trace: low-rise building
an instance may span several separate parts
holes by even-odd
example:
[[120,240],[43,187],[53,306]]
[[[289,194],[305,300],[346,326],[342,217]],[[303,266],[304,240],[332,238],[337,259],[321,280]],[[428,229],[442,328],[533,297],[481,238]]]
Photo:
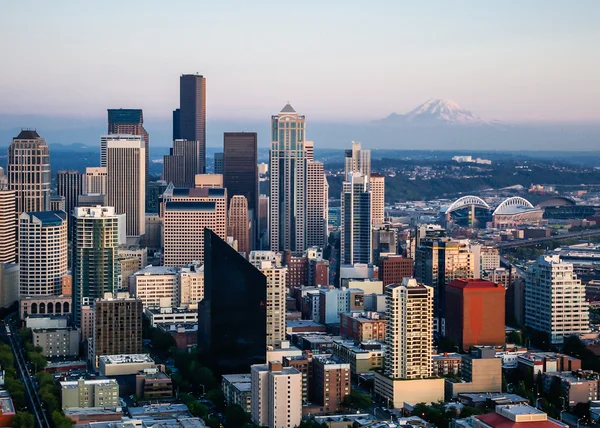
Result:
[[63,315],[30,315],[25,318],[25,327],[30,329],[43,328],[67,328],[69,321],[68,317]]
[[136,395],[141,398],[150,400],[154,399],[169,398],[173,397],[173,384],[171,379],[165,372],[161,370],[161,366],[153,368],[147,368],[143,370],[136,375]]
[[62,402],[62,408],[65,409],[76,407],[116,407],[120,405],[119,398],[119,385],[115,379],[100,379],[88,380],[80,379],[77,381],[68,381],[60,382]]
[[491,347],[487,348],[476,348],[472,350],[470,355],[463,356],[461,368],[461,380],[445,378],[445,395],[447,400],[456,398],[458,394],[479,392],[486,393],[497,393],[502,392],[502,361],[495,357],[495,350]]
[[350,364],[330,355],[319,355],[313,357],[313,393],[314,403],[322,407],[321,412],[336,412],[342,409],[344,398],[351,393]]
[[33,343],[36,347],[40,347],[42,355],[49,358],[56,357],[66,357],[77,356],[79,353],[80,335],[78,330],[73,328],[48,328],[44,329],[32,329],[32,337]]
[[145,369],[155,368],[156,364],[149,354],[124,354],[122,355],[103,355],[99,357],[99,371],[100,375],[105,376],[134,375]]
[[175,340],[177,348],[186,350],[197,345],[198,333],[198,323],[179,323],[177,324],[157,324],[158,329],[171,335]]
[[385,343],[378,341],[371,341],[363,342],[357,345],[354,341],[340,340],[335,340],[333,344],[333,355],[338,358],[344,361],[350,365],[352,375],[355,376],[375,371],[373,370],[383,368],[385,349]]
[[497,428],[516,427],[525,428],[529,427],[534,428],[548,428],[561,427],[568,428],[567,424],[549,418],[545,412],[525,404],[516,404],[514,405],[500,405],[495,407],[495,412],[474,416],[467,425],[474,428]]
[[59,296],[32,296],[22,297],[19,302],[19,307],[20,319],[25,320],[30,315],[64,315],[71,314],[72,296],[61,295]]
[[599,377],[598,373],[590,371],[579,370],[570,372],[547,372],[542,375],[544,391],[550,392],[553,384],[558,386],[562,397],[564,397],[568,406],[572,407],[580,403],[586,404],[592,401],[598,400],[598,389]]
[[528,352],[518,356],[517,361],[518,369],[526,376],[536,379],[539,374],[557,372],[574,371],[581,370],[581,360],[577,358],[568,355],[551,352]]
[[456,376],[460,375],[461,371],[462,358],[461,354],[455,353],[443,353],[432,356],[433,364],[433,375],[437,377],[445,377],[449,375],[453,375]]
[[0,390],[0,427],[13,427],[13,420],[16,415],[16,411],[12,400],[8,391],[4,390]]
[[224,394],[226,403],[228,406],[233,405],[238,405],[248,413],[250,413],[252,408],[252,397],[251,374],[240,374],[222,375],[222,390]]
[[189,324],[198,323],[198,313],[197,309],[164,307],[162,308],[147,308],[144,312],[146,316],[149,320],[152,327],[156,327],[160,324]]
[[357,342],[361,342],[373,340],[381,341],[385,341],[386,327],[387,321],[385,315],[377,312],[352,312],[348,313],[340,313],[340,335],[345,338],[351,339]]

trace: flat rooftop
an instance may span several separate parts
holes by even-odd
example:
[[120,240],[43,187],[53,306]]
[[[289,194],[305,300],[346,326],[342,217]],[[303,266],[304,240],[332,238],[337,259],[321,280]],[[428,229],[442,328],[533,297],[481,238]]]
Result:
[[98,359],[106,364],[121,364],[144,363],[154,363],[154,361],[149,354],[121,354],[117,355],[102,355]]
[[245,374],[234,374],[222,375],[222,378],[233,384],[236,383],[240,383],[251,382],[251,375],[252,374],[249,373]]
[[[87,380],[87,379],[83,381],[87,385],[119,385],[115,379],[97,379]],[[62,388],[69,389],[78,387],[79,381],[61,381],[60,384]]]

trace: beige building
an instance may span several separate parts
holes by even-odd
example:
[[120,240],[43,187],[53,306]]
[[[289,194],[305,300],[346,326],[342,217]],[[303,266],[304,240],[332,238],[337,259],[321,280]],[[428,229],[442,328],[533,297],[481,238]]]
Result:
[[204,271],[202,267],[194,265],[190,265],[182,267],[149,266],[132,275],[130,285],[130,291],[133,296],[142,300],[144,309],[151,308],[192,306],[196,308],[198,303],[204,297]]
[[356,142],[352,141],[352,148],[345,151],[345,181],[350,181],[350,173],[358,172],[365,176],[369,177],[371,174],[371,154],[370,150],[363,150],[360,142]]
[[1,189],[0,192],[0,263],[15,263],[16,259],[16,206],[16,194],[14,190]]
[[19,265],[10,263],[0,263],[0,308],[7,308],[19,299]]
[[327,234],[328,202],[328,194],[327,196],[328,187],[326,178],[324,171],[323,163],[310,160],[307,162],[306,205],[306,219],[307,247],[315,246],[322,247],[326,244]]
[[280,361],[272,361],[265,365],[251,365],[252,409],[251,413],[253,422],[261,426],[267,426],[271,428],[287,428],[299,426],[302,416],[302,375],[296,368],[288,367],[283,367]]
[[57,357],[71,357],[79,355],[80,334],[78,330],[71,328],[46,328],[42,329],[32,329],[32,338],[34,346],[42,348],[41,354],[49,358]]
[[16,213],[20,214],[24,212],[41,212],[50,210],[50,158],[49,149],[44,138],[40,137],[36,130],[22,130],[18,136],[13,139],[8,150],[8,160],[7,171],[9,190],[15,191],[16,201]]
[[107,190],[107,167],[87,167],[85,175],[85,194],[98,194],[105,195]]
[[145,150],[145,143],[142,136],[129,136],[128,140],[115,138],[107,141],[106,147],[107,186],[106,193],[108,206],[114,207],[117,214],[126,214],[126,236],[131,237],[139,237],[145,233],[145,197],[146,191]]
[[194,178],[194,188],[223,188],[223,174],[196,174]]
[[384,398],[389,405],[397,409],[405,408],[405,404],[414,405],[421,403],[436,403],[444,400],[444,378],[415,379],[411,380],[405,379],[392,379],[384,375],[379,372],[375,372],[375,393]]
[[502,392],[502,358],[496,358],[494,348],[491,347],[487,348],[475,348],[470,355],[462,357],[461,372],[462,380],[446,379],[445,384],[446,399],[450,400],[463,393],[498,393]]
[[94,323],[95,315],[93,306],[87,305],[81,307],[80,313],[81,317],[80,322],[80,327],[81,341],[85,342],[92,338],[94,334]]
[[267,261],[261,262],[259,270],[265,275],[267,284],[267,346],[273,348],[279,348],[281,344],[286,338],[286,323],[285,316],[286,310],[285,306],[286,300],[286,282],[287,268],[278,267]]
[[247,255],[250,251],[250,233],[248,215],[248,202],[245,196],[241,195],[233,195],[230,201],[228,223],[228,236],[230,236],[237,242],[238,248],[238,252],[243,253]]
[[60,382],[62,402],[62,409],[74,408],[101,407],[107,408],[120,406],[119,397],[119,385],[115,379],[102,379],[88,380],[80,379],[77,381],[68,381]]
[[116,355],[106,355],[100,356],[98,365],[100,376],[109,376],[132,375],[146,369],[153,368],[156,366],[154,361],[149,354],[120,354]]
[[20,308],[19,314],[21,320],[26,319],[28,315],[52,315],[66,315],[72,313],[72,297],[65,295],[50,295],[46,296],[30,296],[24,297],[19,300]]
[[22,213],[19,218],[19,255],[20,277],[20,296],[59,295],[62,290],[62,278],[67,274],[68,264],[67,219],[66,213],[62,211],[44,211],[46,212]]
[[372,202],[372,224],[377,225],[382,225],[385,221],[385,178],[382,174],[372,173],[370,175],[370,186]]
[[129,290],[130,284],[130,277],[135,273],[140,270],[140,266],[139,259],[135,258],[128,258],[118,257],[119,269],[119,278],[120,276],[119,285],[119,291],[125,291]]
[[138,270],[148,266],[148,261],[147,248],[135,245],[133,246],[121,246],[118,251],[119,258],[127,259],[134,258],[138,260]]
[[181,266],[191,263],[203,263],[204,253],[204,228],[209,228],[222,239],[226,240],[227,228],[227,189],[219,188],[203,189],[173,189],[172,193],[165,192],[164,217],[163,235],[164,251],[164,266]]
[[385,349],[385,345],[377,341],[370,341],[361,343],[357,345],[353,340],[335,340],[333,344],[333,355],[350,364],[351,374],[355,376],[366,373],[373,372],[374,370],[383,368]]
[[204,267],[192,264],[179,268],[179,298],[178,303],[179,307],[197,308],[198,303],[204,298]]

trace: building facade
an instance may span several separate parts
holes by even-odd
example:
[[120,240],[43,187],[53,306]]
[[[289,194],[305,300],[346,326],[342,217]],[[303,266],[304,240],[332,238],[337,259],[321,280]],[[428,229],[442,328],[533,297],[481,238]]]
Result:
[[86,167],[85,179],[84,192],[86,194],[98,194],[105,195],[107,190],[107,167]]
[[206,151],[206,78],[197,74],[180,75],[180,107],[176,116],[178,121],[176,133],[174,129],[174,139],[181,139],[191,141],[196,141],[200,143],[199,160],[199,173],[205,173]]
[[16,260],[17,243],[16,234],[17,225],[16,220],[16,192],[13,190],[2,189],[0,192],[0,263],[14,263]]
[[65,206],[64,211],[70,216],[72,215],[72,211],[77,205],[79,195],[84,194],[83,183],[83,174],[76,170],[61,170],[57,172],[57,194],[65,198]]
[[204,174],[203,169],[202,154],[203,146],[201,141],[195,140],[178,139],[173,141],[173,146],[170,150],[170,154],[163,157],[163,179],[168,183],[173,183],[174,187],[190,188],[194,188],[194,182],[196,174]]
[[247,254],[251,251],[250,238],[250,225],[248,217],[248,202],[245,196],[239,195],[235,195],[231,198],[229,206],[228,229],[228,236],[231,236],[237,243],[239,252],[242,253]]
[[328,186],[326,177],[324,173],[322,162],[308,161],[307,164],[306,216],[307,240],[306,242],[308,247],[315,246],[323,247],[327,242],[328,195]]
[[145,181],[148,182],[149,168],[149,154],[150,150],[149,145],[149,135],[143,125],[143,111],[140,109],[108,109],[108,134],[127,134],[139,136],[143,138],[145,145]]
[[286,299],[286,281],[287,269],[282,267],[275,266],[270,261],[263,261],[260,265],[260,272],[266,277],[267,291],[267,347],[278,348],[281,346],[281,342],[286,339],[286,321],[285,317],[286,313],[285,305]]
[[372,202],[372,225],[378,225],[385,223],[385,178],[383,175],[376,173],[370,173],[370,186]]
[[348,174],[348,181],[343,182],[343,188],[341,198],[341,208],[340,257],[343,264],[372,263],[371,218],[371,196],[369,188],[369,177],[357,172],[352,172]]

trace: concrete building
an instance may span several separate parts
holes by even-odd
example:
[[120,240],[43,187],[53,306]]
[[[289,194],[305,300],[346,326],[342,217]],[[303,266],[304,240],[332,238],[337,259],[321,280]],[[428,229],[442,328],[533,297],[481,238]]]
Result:
[[88,380],[80,379],[76,381],[66,381],[60,382],[61,390],[61,400],[63,409],[76,408],[99,407],[116,407],[120,406],[119,397],[119,385],[115,379],[104,379]]
[[437,377],[445,377],[449,375],[453,375],[457,376],[461,374],[462,357],[461,354],[455,353],[443,353],[443,354],[432,355],[433,365],[433,375]]
[[19,216],[22,212],[41,212],[50,210],[50,158],[49,149],[44,138],[40,137],[36,130],[23,130],[14,138],[9,147],[8,152],[7,173],[9,190],[14,191],[16,199],[16,212]]
[[257,251],[255,250],[250,252],[248,256],[248,262],[254,266],[254,267],[259,268],[262,261],[269,261],[274,266],[278,266],[278,267],[282,266],[282,254],[278,252],[270,251],[263,251],[265,250]]
[[195,74],[180,75],[180,107],[174,117],[174,129],[173,138],[200,142],[200,148],[196,156],[199,160],[198,173],[205,173],[206,153],[206,78],[201,75]]
[[323,168],[323,163],[315,161],[307,161],[307,168],[306,195],[306,210],[307,246],[317,246],[322,247],[326,245],[328,232],[327,227],[328,199],[328,189],[327,180]]
[[72,213],[73,208],[77,206],[78,196],[84,193],[83,174],[76,170],[59,170],[57,173],[57,194],[65,198],[65,207],[64,211],[70,216]]
[[455,398],[460,394],[465,393],[498,393],[502,392],[502,359],[496,357],[494,348],[474,348],[469,355],[462,357],[461,372],[462,380],[458,380],[447,378],[445,380],[445,385],[446,399],[449,400]]
[[306,197],[307,165],[305,145],[305,116],[299,116],[290,104],[286,104],[278,115],[271,116],[271,138],[270,163],[270,250],[275,251],[289,250],[296,255],[302,255],[307,246],[306,203]]
[[334,340],[333,347],[333,355],[339,358],[349,364],[353,376],[357,376],[362,374],[374,372],[377,369],[382,369],[384,364],[385,344],[379,341],[366,341],[356,345],[354,340]]
[[216,174],[223,174],[224,166],[224,153],[222,152],[215,152],[213,155],[213,172]]
[[373,262],[379,265],[380,258],[398,254],[399,250],[398,236],[399,232],[398,229],[388,226],[379,227],[375,226],[372,229],[372,242]]
[[113,293],[119,288],[119,269],[118,258],[119,236],[119,219],[113,207],[98,207],[78,207],[74,209],[72,218],[73,226],[73,247],[72,251],[74,288],[73,297],[74,305],[73,309],[75,325],[80,326],[80,307],[90,305],[95,299],[103,297],[105,293]]
[[200,189],[207,188],[224,188],[223,181],[223,174],[196,174],[194,178],[194,188]]
[[114,298],[107,294],[104,298],[94,301],[94,321],[92,345],[89,351],[89,360],[96,368],[98,364],[98,357],[102,355],[131,354],[140,354],[142,350],[142,302],[138,299],[125,297],[129,295],[125,293]]
[[0,308],[8,308],[15,302],[19,300],[19,265],[11,263],[0,263]]
[[536,380],[539,374],[572,371],[578,371],[582,369],[582,363],[580,359],[568,355],[551,352],[528,352],[517,355],[517,367],[524,377],[528,377]]
[[198,140],[177,139],[173,141],[173,146],[170,150],[170,154],[163,157],[163,180],[168,183],[172,183],[175,187],[187,188],[191,188],[195,187],[195,177],[199,174],[204,174],[204,160],[202,159],[204,147],[203,143]]
[[43,212],[23,212],[19,218],[19,255],[20,277],[20,296],[53,295],[61,295],[62,279],[67,273],[68,265],[67,216],[64,211],[45,211]]
[[367,175],[363,175],[358,172],[352,172],[348,174],[347,180],[342,183],[341,206],[340,255],[341,263],[345,264],[366,263],[372,263],[371,218],[371,196],[369,188],[369,179]]
[[336,412],[342,410],[344,398],[350,394],[351,388],[351,377],[350,364],[336,358],[330,355],[315,355],[312,362],[313,367],[312,374],[313,401],[322,408],[321,412]]
[[51,195],[50,200],[50,211],[64,211],[66,212],[65,198],[64,196],[56,195]]
[[395,409],[404,407],[404,403],[415,404],[421,402],[436,402],[443,398],[444,392],[443,379],[432,378],[433,374],[432,356],[433,352],[433,288],[418,283],[415,279],[405,278],[402,284],[392,284],[385,287],[388,324],[386,328],[386,349],[383,373],[375,373],[375,393],[394,404]]
[[587,404],[598,400],[599,376],[597,372],[580,370],[578,371],[552,372],[547,372],[542,375],[542,382],[544,389],[547,393],[551,391],[553,385],[557,385],[561,397],[564,397],[568,407],[573,407],[579,404]]
[[285,286],[286,282],[287,269],[275,266],[269,261],[261,262],[259,270],[266,277],[267,291],[267,347],[279,348],[286,337],[285,312],[285,308],[286,290]]
[[245,254],[250,253],[250,224],[248,218],[248,201],[243,195],[233,195],[230,201],[228,221],[228,236],[231,236],[238,244],[238,252]]
[[357,342],[362,342],[374,340],[384,342],[386,337],[386,329],[387,321],[385,315],[374,312],[352,312],[348,313],[340,313],[340,335],[345,338],[351,339]]
[[198,324],[198,310],[196,309],[165,307],[160,308],[147,308],[144,312],[146,316],[149,320],[152,327],[157,327],[160,325]]
[[287,280],[286,285],[288,289],[303,286],[308,284],[309,261],[307,257],[301,256],[295,256],[289,251],[284,252],[284,265],[288,270]]
[[379,277],[383,283],[383,286],[396,283],[402,283],[403,279],[413,277],[413,272],[414,268],[412,259],[411,259],[396,255],[391,255],[383,257],[379,261]]
[[103,355],[99,357],[98,367],[100,375],[108,377],[112,376],[133,375],[138,373],[143,370],[156,367],[156,364],[149,354],[119,354],[117,355]]
[[528,268],[525,289],[525,326],[547,334],[552,344],[558,344],[563,342],[564,337],[571,335],[589,332],[589,306],[585,299],[585,287],[573,272],[573,264],[562,262],[558,255],[541,256]]
[[223,375],[222,378],[221,388],[225,397],[226,404],[229,406],[234,405],[239,405],[246,413],[251,413],[252,409],[252,387],[251,382],[252,378],[251,374],[233,374],[229,375]]
[[446,337],[459,345],[460,349],[467,350],[476,345],[502,345],[506,342],[505,323],[505,295],[506,289],[501,285],[488,281],[476,279],[456,279],[446,284],[446,320],[445,329]]
[[251,366],[252,408],[251,414],[253,422],[261,426],[267,426],[273,428],[286,428],[299,426],[302,416],[302,375],[297,369],[290,367],[283,367],[280,361],[272,361],[265,365],[255,365]]
[[385,176],[377,173],[370,173],[370,186],[372,202],[372,225],[378,225],[385,223]]
[[17,243],[16,234],[17,227],[16,220],[16,194],[14,190],[0,189],[0,263],[16,263],[16,257]]
[[260,195],[258,201],[258,221],[257,229],[258,241],[259,247],[258,245],[257,249],[262,250],[267,250],[270,246],[269,240],[270,222],[269,224],[270,216],[269,210],[270,208],[270,204],[269,197],[265,195]]
[[71,357],[79,355],[80,334],[77,329],[69,328],[44,328],[42,329],[33,329],[32,332],[34,346],[42,348],[41,352],[45,357],[50,358]]
[[150,150],[149,145],[149,135],[143,125],[143,113],[141,109],[108,109],[108,134],[127,134],[141,136],[145,143],[145,160],[146,182],[148,182],[149,166],[149,154]]
[[86,169],[84,187],[84,194],[95,194],[106,195],[107,187],[107,167],[87,167]]
[[51,315],[66,315],[71,314],[72,302],[72,297],[65,295],[44,295],[40,296],[27,296],[20,299],[19,304],[20,308],[19,313],[21,321],[25,319],[30,315]]
[[164,211],[163,239],[164,249],[164,266],[181,266],[195,262],[202,263],[204,259],[204,229],[207,228],[211,230],[222,239],[226,239],[227,229],[227,190],[222,188],[211,188],[207,189],[174,189],[170,195],[165,193],[167,200]]
[[476,428],[499,428],[503,427],[542,428],[567,428],[569,425],[550,418],[542,411],[527,404],[511,404],[507,405],[496,405],[495,412],[474,416],[467,425]]
[[323,324],[336,324],[340,322],[340,313],[344,313],[354,311],[359,311],[363,310],[362,301],[364,293],[361,289],[335,288],[331,287],[319,289],[319,322]]
[[173,383],[170,377],[162,370],[162,366],[148,368],[143,370],[136,375],[136,396],[149,400],[171,398],[174,396]]
[[149,308],[194,306],[203,298],[204,290],[204,273],[202,268],[195,265],[191,265],[184,267],[179,267],[149,266],[135,273],[131,278],[130,291],[133,296],[142,300],[144,309]]
[[126,236],[131,237],[139,237],[145,233],[145,207],[146,185],[146,163],[145,142],[140,135],[135,138],[119,139],[112,139],[106,142],[107,192],[107,205],[115,208],[115,214],[126,214]]
[[350,181],[350,174],[353,173],[358,172],[367,177],[371,177],[371,154],[370,150],[363,150],[361,147],[361,143],[352,141],[352,148],[348,150],[345,150],[345,181]]

